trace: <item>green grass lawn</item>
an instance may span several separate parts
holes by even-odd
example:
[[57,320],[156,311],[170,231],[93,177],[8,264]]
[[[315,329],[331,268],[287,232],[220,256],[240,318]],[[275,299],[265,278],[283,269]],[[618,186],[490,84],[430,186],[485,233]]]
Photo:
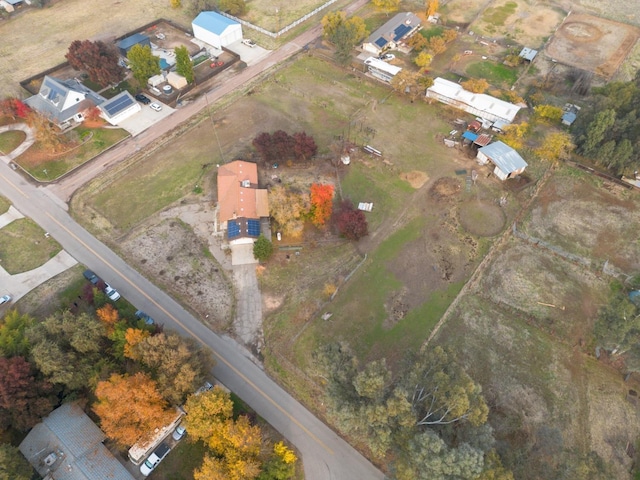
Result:
[[12,130],[6,132],[0,133],[0,152],[5,155],[10,153],[19,146],[26,138],[26,134],[21,131]]
[[0,229],[0,259],[2,267],[11,275],[31,270],[42,265],[61,251],[61,247],[52,237],[46,238],[45,233],[35,222],[27,218],[23,218],[14,221]]
[[4,197],[0,195],[0,215],[6,213],[11,205],[10,201]]
[[193,480],[193,471],[201,466],[204,455],[207,449],[205,445],[202,441],[194,442],[190,442],[186,436],[170,453],[153,472],[151,478],[155,480]]
[[517,79],[518,75],[516,70],[510,67],[501,64],[497,64],[487,61],[483,61],[479,62],[475,62],[468,65],[465,72],[469,77],[486,79],[491,84],[503,88],[513,85]]
[[419,31],[420,35],[421,35],[427,39],[431,39],[432,37],[441,36],[444,31],[444,27],[442,26],[435,26],[426,29],[424,28]]
[[[100,128],[90,129],[82,126],[73,130],[72,134],[78,137],[78,141],[85,141],[80,145],[54,157],[46,154],[37,142],[24,154],[14,160],[38,180],[43,181],[49,181],[54,180],[86,162],[129,136],[129,133],[122,129]],[[87,141],[83,140],[91,133],[91,138]]]
[[518,4],[515,2],[510,1],[498,7],[493,7],[487,8],[483,14],[482,19],[489,25],[498,26],[502,26],[506,23],[507,18],[516,12]]

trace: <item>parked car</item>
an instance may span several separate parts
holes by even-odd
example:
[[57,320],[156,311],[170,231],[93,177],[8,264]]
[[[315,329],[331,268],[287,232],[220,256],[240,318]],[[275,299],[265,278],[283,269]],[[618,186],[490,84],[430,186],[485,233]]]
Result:
[[151,101],[147,96],[141,93],[136,95],[135,94],[135,99],[145,105],[147,105],[152,102]]
[[256,44],[253,40],[249,39],[243,39],[242,42],[243,44],[252,48],[253,48],[257,45]]
[[168,454],[170,451],[170,447],[164,442],[159,445],[145,461],[140,467],[140,471],[144,476],[148,476],[157,466]]
[[94,285],[96,285],[99,283],[100,279],[93,271],[89,270],[85,270],[83,273],[83,276]]
[[155,323],[153,318],[148,315],[148,314],[141,310],[137,310],[139,311],[136,311],[135,316],[139,319],[140,319],[144,320],[146,324],[151,325]]
[[5,304],[10,302],[12,298],[10,295],[5,295],[1,297],[0,298],[0,305]]
[[386,61],[395,59],[396,58],[394,54],[389,53],[385,53],[380,56],[379,59],[382,60]]
[[182,439],[186,433],[186,428],[181,424],[182,425],[177,426],[172,435],[172,438],[176,441],[178,441]]
[[162,106],[159,104],[154,102],[150,104],[150,108],[158,112],[162,110]]
[[105,283],[105,286],[104,291],[108,298],[113,301],[117,301],[121,297],[117,290],[111,287],[109,284]]
[[211,390],[213,387],[213,386],[210,382],[206,381],[205,382],[201,387],[196,390],[195,395],[198,395],[207,391]]

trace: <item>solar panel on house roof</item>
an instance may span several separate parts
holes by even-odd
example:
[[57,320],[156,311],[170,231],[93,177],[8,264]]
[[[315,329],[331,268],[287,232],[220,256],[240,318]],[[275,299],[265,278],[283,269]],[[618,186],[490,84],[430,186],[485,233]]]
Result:
[[59,85],[55,82],[48,78],[45,81],[45,87],[49,89],[46,97],[48,100],[55,101],[65,96],[67,92]]
[[232,239],[238,237],[240,234],[240,228],[237,222],[230,220],[232,221],[228,221],[227,229],[227,235],[228,239]]
[[253,236],[258,237],[260,234],[260,224],[259,220],[254,220],[251,219],[247,220],[247,232],[249,236]]
[[113,116],[124,110],[133,104],[133,100],[131,96],[125,94],[121,96],[116,97],[110,101],[102,105],[102,108],[107,111],[110,116]]
[[410,25],[402,24],[401,23],[394,31],[394,41],[396,42],[403,38],[405,34],[409,32],[412,28]]
[[380,37],[374,42],[378,47],[383,48],[388,42],[384,37]]

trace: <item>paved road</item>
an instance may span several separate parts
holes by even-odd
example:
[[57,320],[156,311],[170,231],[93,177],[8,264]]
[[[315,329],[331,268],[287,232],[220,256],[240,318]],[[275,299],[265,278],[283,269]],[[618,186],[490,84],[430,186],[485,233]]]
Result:
[[42,189],[34,187],[4,163],[0,163],[0,192],[10,200],[17,209],[34,220],[53,236],[78,261],[87,265],[106,281],[117,288],[131,302],[171,328],[195,338],[214,352],[218,363],[213,372],[216,377],[238,395],[297,447],[303,456],[306,479],[311,480],[357,480],[382,479],[383,475],[363,457],[268,377],[249,357],[246,351],[231,339],[217,336],[170,297],[147,280],[72,219],[57,202],[52,202],[51,196]]
[[[17,209],[34,220],[47,231],[78,261],[89,266],[106,281],[118,288],[128,300],[171,328],[193,337],[213,351],[218,363],[212,373],[296,446],[302,454],[306,479],[311,480],[356,480],[383,479],[382,473],[268,377],[250,358],[247,352],[231,339],[221,337],[213,333],[171,298],[147,280],[73,220],[66,212],[66,202],[75,190],[99,173],[102,169],[120,161],[171,130],[206,106],[247,82],[265,70],[287,58],[318,37],[322,30],[318,25],[284,46],[256,65],[247,68],[215,89],[212,93],[197,100],[139,136],[120,145],[57,185],[41,188],[34,187],[4,163],[0,161],[0,192],[10,200]],[[353,11],[365,4],[367,0],[358,0],[346,10]]]

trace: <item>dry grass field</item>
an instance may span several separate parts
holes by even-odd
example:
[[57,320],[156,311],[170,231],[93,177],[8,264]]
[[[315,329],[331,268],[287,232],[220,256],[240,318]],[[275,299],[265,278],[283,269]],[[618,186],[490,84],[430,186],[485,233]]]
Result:
[[167,18],[185,26],[190,26],[191,18],[181,9],[171,9],[168,0],[137,0],[133,3],[116,0],[66,0],[55,2],[43,9],[26,8],[19,13],[0,23],[0,30],[3,40],[0,50],[0,96],[14,95],[25,96],[19,85],[20,81],[63,62],[69,45],[73,40],[96,39],[109,41],[152,21],[159,18]]

